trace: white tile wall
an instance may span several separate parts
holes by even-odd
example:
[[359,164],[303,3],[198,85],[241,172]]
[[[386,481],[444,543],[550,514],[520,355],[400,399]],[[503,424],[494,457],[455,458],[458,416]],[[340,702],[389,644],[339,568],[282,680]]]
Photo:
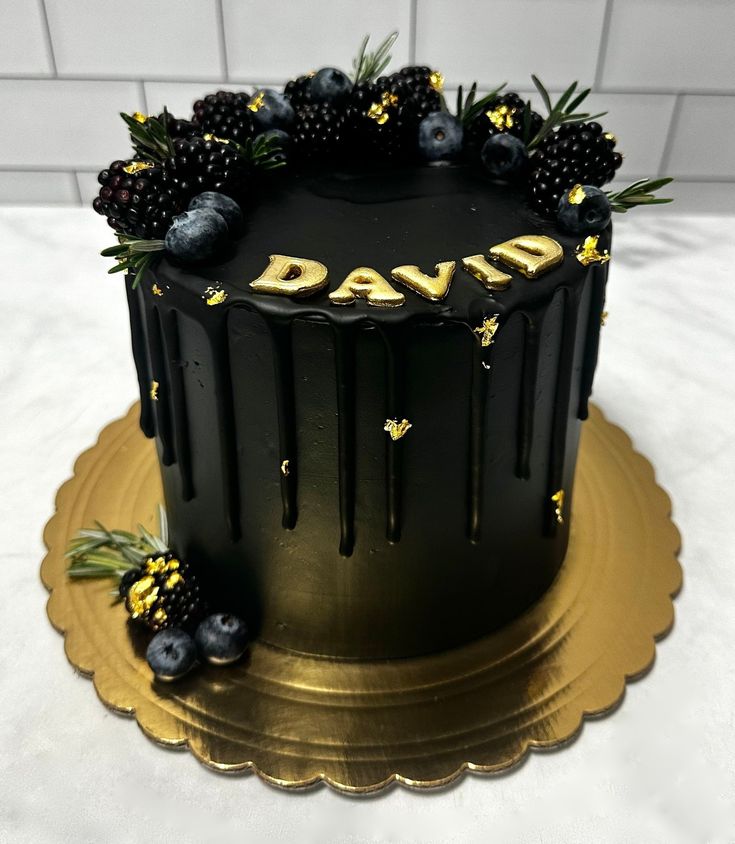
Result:
[[[603,123],[617,134],[626,157],[621,174],[628,179],[665,172],[685,180],[731,180],[734,190],[717,193],[726,202],[735,189],[735,63],[734,58],[735,0],[452,0],[323,0],[312,4],[274,0],[105,0],[0,0],[0,113],[7,118],[0,134],[0,202],[88,202],[97,193],[96,172],[129,149],[119,110],[159,112],[165,103],[174,113],[189,116],[193,100],[211,91],[283,84],[289,77],[327,63],[349,70],[360,37],[370,31],[376,41],[393,29],[401,30],[392,67],[414,60],[441,68],[450,86],[477,80],[485,88],[507,80],[513,89],[528,92],[530,72],[536,72],[553,92],[575,79],[595,86],[589,107],[610,112]],[[683,201],[697,192],[682,190]]]

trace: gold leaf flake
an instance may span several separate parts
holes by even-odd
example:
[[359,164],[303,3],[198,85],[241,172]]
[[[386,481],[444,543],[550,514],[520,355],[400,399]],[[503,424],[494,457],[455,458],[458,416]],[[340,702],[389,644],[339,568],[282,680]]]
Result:
[[284,477],[288,476],[290,471],[289,468],[289,461],[290,460],[286,459],[282,461],[280,469],[281,472]]
[[472,330],[481,337],[481,346],[487,347],[494,343],[494,337],[499,327],[498,319],[498,315],[494,315],[491,317],[485,317],[482,324]]
[[218,286],[210,286],[205,291],[205,295],[202,297],[208,306],[215,306],[224,303],[228,297],[228,293],[223,290]]
[[607,250],[601,253],[597,248],[599,237],[598,235],[586,237],[584,243],[576,247],[576,259],[584,266],[588,266],[594,263],[604,263],[610,260],[610,256]]
[[163,292],[162,290],[156,282],[152,286],[151,290],[153,295],[158,296],[163,296]]
[[372,103],[367,112],[366,113],[367,117],[371,119],[376,120],[379,125],[385,124],[389,120],[389,115],[380,103]]
[[586,194],[581,184],[575,184],[569,192],[568,197],[570,204],[576,205],[581,204],[586,197]]
[[492,124],[501,132],[514,126],[514,115],[517,109],[504,104],[502,104],[493,109],[487,111],[486,115]]
[[607,311],[603,311],[601,314],[600,321],[600,325],[604,327],[606,324],[608,316],[609,315]]
[[393,441],[396,441],[402,438],[413,425],[405,418],[399,422],[397,419],[387,419],[384,425],[384,429],[390,436]]
[[382,93],[381,98],[381,104],[384,108],[397,106],[399,99],[396,94],[387,91]]
[[134,175],[140,172],[145,170],[152,169],[154,165],[147,162],[133,161],[128,165],[122,168],[124,172],[130,175]]
[[137,111],[132,114],[132,118],[137,122],[143,124],[148,120],[148,117],[144,114],[138,111]]
[[551,496],[551,501],[556,505],[554,513],[558,524],[563,524],[564,519],[563,516],[563,511],[565,495],[563,487]]
[[149,394],[152,401],[158,401],[158,390],[160,385],[158,381],[152,379],[151,383],[150,390]]
[[617,143],[617,138],[613,133],[607,132],[604,134],[604,138],[609,141],[612,141],[614,145],[615,144]]
[[443,90],[444,84],[444,77],[442,73],[438,71],[432,71],[429,77],[429,83],[432,89],[440,94]]
[[253,96],[247,105],[248,109],[255,113],[261,109],[264,105],[264,100],[265,92],[261,91],[257,93],[257,95]]
[[184,579],[179,572],[175,571],[169,575],[164,585],[167,590],[173,589],[177,584],[181,583]]
[[206,141],[215,141],[219,143],[225,144],[229,144],[231,142],[227,139],[223,139],[211,133],[204,133],[203,138]]

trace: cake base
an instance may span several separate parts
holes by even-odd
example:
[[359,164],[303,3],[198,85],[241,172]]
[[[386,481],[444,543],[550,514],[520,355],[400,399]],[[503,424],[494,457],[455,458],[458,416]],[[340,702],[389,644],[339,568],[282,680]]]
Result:
[[672,596],[680,589],[679,534],[669,517],[671,500],[656,483],[650,463],[633,449],[629,438],[593,407],[584,428],[577,471],[571,541],[563,568],[548,593],[523,616],[491,635],[460,648],[420,658],[379,661],[343,661],[309,657],[255,643],[244,663],[223,669],[205,665],[175,685],[155,682],[144,658],[146,638],[132,635],[122,606],[112,606],[109,580],[71,581],[66,575],[65,546],[75,531],[98,520],[114,527],[154,526],[161,488],[155,449],[138,430],[138,406],[103,430],[97,444],[77,459],[74,476],[58,490],[57,511],[44,532],[48,551],[40,574],[50,593],[47,612],[54,627],[65,635],[66,656],[80,672],[92,677],[99,697],[110,709],[134,716],[145,734],[163,746],[187,746],[207,767],[226,772],[253,770],[267,782],[286,787],[304,787],[323,780],[338,790],[355,793],[375,791],[395,781],[421,788],[445,785],[466,770],[491,773],[512,767],[533,747],[551,748],[569,741],[580,730],[583,717],[612,710],[622,698],[626,681],[642,676],[653,663],[656,642],[673,624]]

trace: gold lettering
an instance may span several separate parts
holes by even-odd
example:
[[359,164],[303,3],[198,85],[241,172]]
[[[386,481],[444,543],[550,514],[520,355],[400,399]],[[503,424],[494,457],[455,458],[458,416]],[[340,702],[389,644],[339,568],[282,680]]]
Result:
[[269,264],[261,276],[249,285],[256,292],[287,296],[301,297],[310,295],[326,287],[328,271],[326,265],[314,260],[276,254],[269,256]]
[[386,308],[401,307],[405,302],[405,296],[393,288],[388,281],[373,268],[365,267],[359,267],[351,272],[337,289],[328,295],[332,303],[338,305],[353,305],[358,297],[365,299],[369,305]]
[[448,261],[435,264],[435,276],[426,275],[415,265],[402,265],[391,270],[391,275],[393,279],[403,284],[429,301],[440,301],[445,298],[451,285],[456,265],[455,261]]
[[559,243],[551,238],[541,235],[522,235],[490,248],[489,252],[490,256],[519,271],[528,278],[535,278],[543,274],[563,261],[563,250]]
[[512,277],[489,263],[483,255],[476,255],[466,257],[462,259],[462,264],[465,270],[483,283],[486,288],[495,291],[506,289],[510,284]]

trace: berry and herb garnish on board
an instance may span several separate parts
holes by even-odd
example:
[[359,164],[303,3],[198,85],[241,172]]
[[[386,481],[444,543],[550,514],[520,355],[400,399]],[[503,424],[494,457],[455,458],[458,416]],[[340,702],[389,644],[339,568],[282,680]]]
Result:
[[477,167],[479,176],[511,185],[525,193],[530,209],[573,234],[594,234],[606,226],[612,212],[671,201],[654,195],[671,179],[640,180],[618,192],[600,190],[615,177],[623,161],[615,136],[597,121],[606,114],[583,111],[590,88],[580,89],[575,81],[555,101],[538,78],[531,76],[546,113],[537,113],[528,102],[502,84],[484,96],[478,96],[476,84],[459,89],[454,111],[444,99],[442,73],[427,66],[410,66],[387,74],[397,33],[392,33],[372,51],[365,36],[349,74],[330,65],[290,80],[281,92],[268,88],[245,91],[218,91],[195,101],[190,119],[177,118],[166,111],[157,116],[123,114],[133,144],[133,157],[117,160],[99,174],[100,190],[92,206],[106,217],[119,242],[101,253],[117,262],[110,272],[126,271],[135,277],[165,253],[185,265],[212,260],[226,243],[245,234],[241,216],[232,209],[254,201],[256,181],[278,167],[296,172],[313,168],[348,168],[352,166],[436,166],[462,164]]

